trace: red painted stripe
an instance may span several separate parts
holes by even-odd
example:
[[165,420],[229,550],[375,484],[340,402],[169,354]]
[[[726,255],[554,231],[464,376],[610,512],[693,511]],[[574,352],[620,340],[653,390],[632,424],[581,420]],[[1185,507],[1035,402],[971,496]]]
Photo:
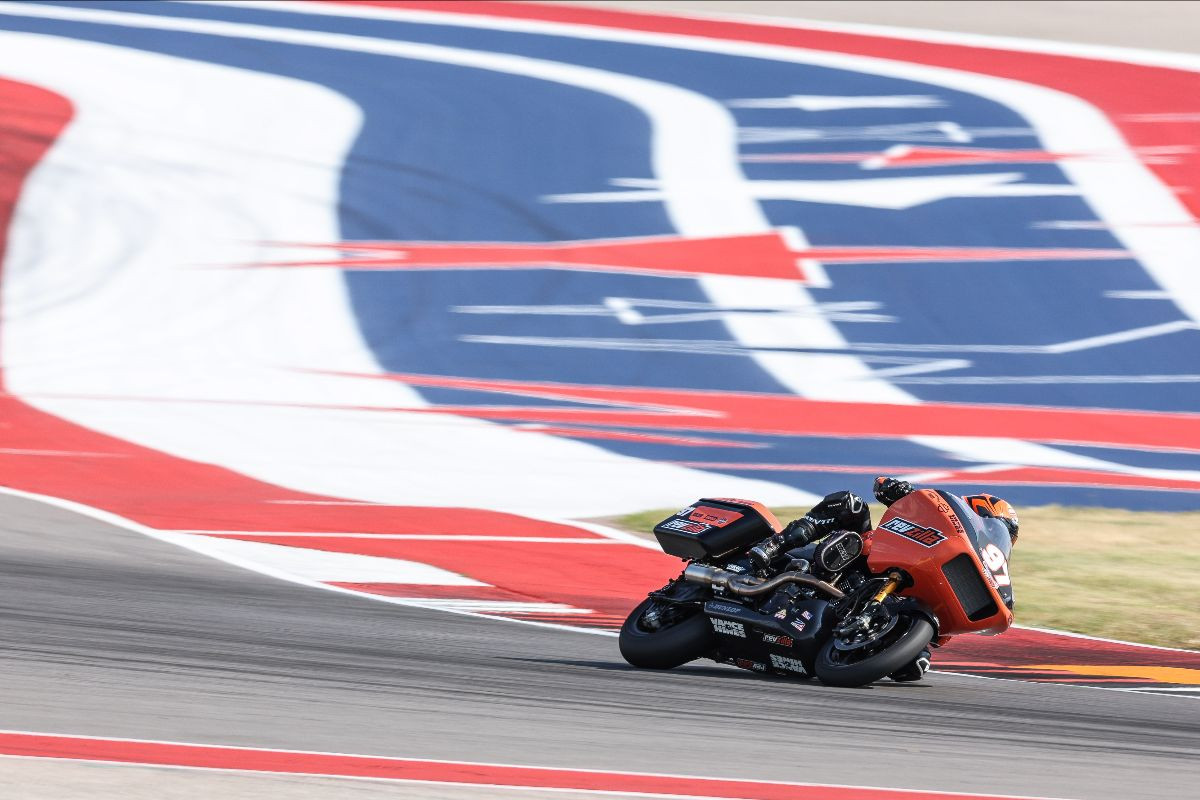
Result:
[[1177,479],[1120,474],[1101,471],[1034,467],[1021,467],[1012,469],[982,472],[964,471],[954,471],[936,480],[940,483],[968,483],[979,485],[1091,486],[1109,488],[1189,491],[1200,491],[1200,480]]
[[330,585],[367,593],[390,597],[418,599],[445,599],[486,600],[520,602],[545,602],[543,598],[534,594],[516,592],[493,586],[452,586],[413,584],[332,582]]
[[231,538],[332,552],[385,557],[415,561],[462,574],[505,591],[540,601],[562,603],[623,618],[650,590],[658,588],[682,571],[682,561],[657,551],[630,544],[617,544],[601,547],[583,547],[571,544],[498,541],[407,540],[325,537],[299,539],[266,535],[244,535]]
[[675,461],[679,465],[693,468],[735,472],[748,471],[810,472],[818,474],[845,473],[874,475],[930,473],[938,476],[927,481],[940,484],[1070,486],[1128,489],[1200,491],[1200,480],[1142,476],[1093,470],[1059,468],[1025,467],[984,471],[951,469],[943,466],[903,467],[887,467],[859,465],[839,465],[739,462]]
[[244,771],[522,788],[558,789],[597,792],[615,792],[755,800],[922,800],[1014,800],[1005,796],[792,783],[503,765],[468,762],[434,761],[302,751],[288,751],[163,742],[125,740],[18,732],[0,732],[0,754],[4,755]]
[[576,408],[556,406],[437,406],[427,409],[404,409],[411,412],[447,413],[484,419],[610,424],[624,427],[785,435],[897,438],[926,435],[1013,438],[1044,442],[1200,452],[1200,414],[1152,412],[1134,410],[1062,408],[954,403],[927,403],[912,405],[814,400],[791,395],[511,381],[408,374],[358,376],[370,379],[391,379],[413,386],[453,388],[520,397],[609,404],[611,408]]
[[500,243],[366,242],[315,243],[301,246],[356,252],[354,256],[335,259],[265,263],[253,267],[301,267],[324,266],[355,270],[492,269],[528,269],[536,267],[664,276],[694,277],[706,274],[806,280],[796,258],[779,231],[763,233],[709,238],[662,237],[565,242]]
[[1104,156],[1022,149],[1004,150],[973,148],[930,147],[898,145],[885,151],[846,153],[756,153],[741,156],[741,161],[749,163],[858,163],[867,162],[879,169],[897,168],[956,166],[1001,163],[1052,163],[1068,159],[1104,158]]
[[[991,668],[1019,669],[1031,665],[1044,665],[1048,663],[1131,666],[1138,665],[1200,669],[1200,651],[1178,651],[1124,643],[1060,635],[1024,628],[1012,628],[1000,637],[958,636],[934,654],[935,669],[945,659],[947,663],[986,663]],[[1020,576],[1014,581],[1017,591],[1018,612],[1020,600]]]
[[731,237],[727,240],[709,239],[677,239],[651,244],[626,245],[606,259],[604,253],[615,246],[607,243],[561,249],[559,244],[527,244],[506,246],[484,243],[433,244],[417,242],[343,242],[300,246],[355,252],[355,256],[253,264],[252,268],[334,268],[351,271],[381,270],[396,271],[466,269],[504,270],[545,268],[669,276],[730,275],[805,280],[797,265],[797,259],[810,259],[828,263],[913,263],[1131,259],[1129,252],[1119,249],[1087,248],[928,247],[834,246],[788,250],[778,232],[750,237]]
[[768,446],[762,443],[703,437],[670,435],[597,428],[587,428],[531,424],[533,425],[517,426],[514,430],[573,438],[628,441],[633,441],[680,446],[694,446],[745,449],[761,449]]

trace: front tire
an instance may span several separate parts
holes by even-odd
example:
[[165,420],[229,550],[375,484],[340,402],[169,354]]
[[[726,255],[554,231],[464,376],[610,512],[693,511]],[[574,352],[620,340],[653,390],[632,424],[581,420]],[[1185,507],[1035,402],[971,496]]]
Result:
[[815,670],[818,678],[826,685],[845,687],[856,687],[873,683],[911,663],[928,645],[934,634],[934,627],[926,618],[906,615],[897,625],[902,625],[906,618],[909,622],[908,628],[898,635],[891,644],[882,649],[860,657],[853,651],[835,650],[833,638],[823,646],[816,659]]
[[714,646],[714,641],[711,626],[705,614],[699,611],[669,626],[655,630],[647,630],[641,626],[643,615],[656,601],[648,597],[632,611],[625,621],[620,631],[619,646],[621,654],[628,663],[636,667],[651,669],[670,669],[696,659],[711,651]]

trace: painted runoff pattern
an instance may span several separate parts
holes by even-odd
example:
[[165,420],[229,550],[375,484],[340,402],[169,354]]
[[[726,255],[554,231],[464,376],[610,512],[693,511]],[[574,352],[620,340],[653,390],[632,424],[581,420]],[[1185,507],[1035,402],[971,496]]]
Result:
[[[719,495],[798,505],[886,473],[962,491],[985,487],[1021,504],[1053,502],[1166,510],[1200,509],[1198,205],[1197,64],[1021,52],[835,31],[517,3],[0,3],[0,244],[4,245],[0,350],[0,484],[278,578],[382,601],[609,635],[641,596],[680,568],[646,541],[585,520]],[[1194,696],[1200,684],[1198,655],[1017,629],[996,640],[961,636],[937,655],[942,670]]]

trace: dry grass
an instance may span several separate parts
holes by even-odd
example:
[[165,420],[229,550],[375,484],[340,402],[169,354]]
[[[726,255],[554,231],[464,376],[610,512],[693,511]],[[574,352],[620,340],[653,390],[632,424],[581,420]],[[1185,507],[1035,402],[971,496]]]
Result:
[[[1029,626],[1046,627],[1104,637],[1200,650],[1200,513],[1162,513],[1048,506],[1021,509],[1021,539],[1014,551],[1012,567],[1018,623]],[[654,524],[672,513],[674,509],[645,512],[607,521],[617,527],[647,535]],[[806,509],[784,508],[774,510],[783,521],[802,515]],[[884,507],[872,506],[873,519],[878,519]]]

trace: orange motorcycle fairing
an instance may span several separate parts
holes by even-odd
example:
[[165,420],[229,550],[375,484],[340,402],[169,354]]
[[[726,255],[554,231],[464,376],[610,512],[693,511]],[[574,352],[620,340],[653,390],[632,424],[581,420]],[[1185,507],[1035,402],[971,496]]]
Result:
[[938,636],[951,636],[964,633],[1000,634],[1012,625],[1013,615],[1000,592],[998,581],[1008,581],[1007,562],[994,572],[981,558],[981,532],[969,509],[957,498],[929,489],[915,491],[891,505],[875,529],[865,535],[871,545],[866,558],[872,574],[884,574],[897,568],[912,577],[912,584],[898,593],[920,601],[929,607],[939,619]]

